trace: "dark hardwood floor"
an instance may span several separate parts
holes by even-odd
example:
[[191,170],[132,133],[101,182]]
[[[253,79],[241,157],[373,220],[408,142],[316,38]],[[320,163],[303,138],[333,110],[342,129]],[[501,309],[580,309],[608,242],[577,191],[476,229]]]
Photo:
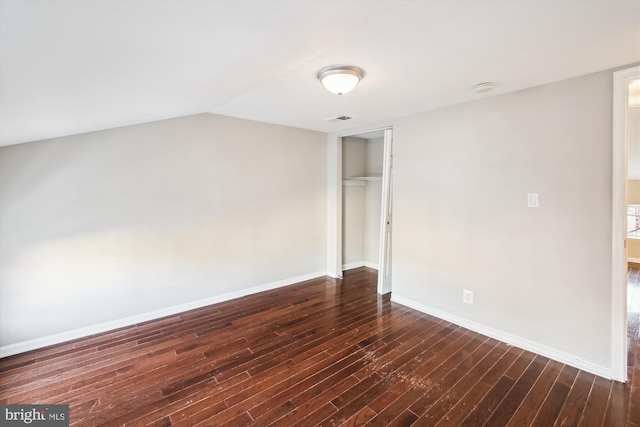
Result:
[[71,424],[81,426],[115,425],[188,426],[200,425],[353,426],[366,424],[380,426],[597,426],[640,427],[640,356],[638,341],[640,325],[640,272],[636,269],[629,272],[629,381],[625,384],[613,382],[514,347],[394,303],[376,294],[375,272],[364,268],[348,271],[340,284],[328,279],[318,279],[114,331],[0,360],[0,403],[69,403]]

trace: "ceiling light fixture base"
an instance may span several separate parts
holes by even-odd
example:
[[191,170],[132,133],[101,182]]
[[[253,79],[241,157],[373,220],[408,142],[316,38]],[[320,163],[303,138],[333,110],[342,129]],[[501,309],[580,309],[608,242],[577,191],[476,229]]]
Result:
[[323,68],[317,73],[317,78],[329,92],[339,95],[342,95],[351,92],[363,77],[364,75],[363,69],[353,66],[334,65]]

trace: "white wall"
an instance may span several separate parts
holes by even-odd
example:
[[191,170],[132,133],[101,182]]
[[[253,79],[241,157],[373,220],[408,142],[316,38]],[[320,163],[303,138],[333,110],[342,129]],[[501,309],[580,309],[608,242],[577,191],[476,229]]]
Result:
[[[612,73],[608,71],[406,118],[394,123],[394,173],[393,296],[486,327],[567,356],[605,369],[611,366],[611,203]],[[526,208],[527,193],[539,193],[540,208]],[[475,305],[462,304],[462,288],[475,291]]]
[[367,166],[367,153],[366,140],[353,137],[343,137],[342,173],[343,179],[348,179],[354,177],[366,176]]
[[365,165],[366,175],[373,176],[381,176],[383,171],[384,149],[384,137],[377,138],[366,139],[366,163]]
[[[381,220],[382,181],[368,181],[365,193],[365,212],[364,235],[364,259],[366,264],[373,267],[379,265],[380,232]],[[381,176],[383,168],[384,149],[384,138],[367,139],[366,148],[366,174],[370,176]]]
[[0,148],[0,345],[5,346],[230,293],[306,275],[323,275],[326,271],[326,134],[207,114]]
[[343,220],[342,235],[343,248],[342,255],[343,259],[342,263],[344,269],[348,269],[363,265],[365,254],[365,237],[364,233],[365,221],[365,197],[366,187],[362,186],[343,186],[343,212],[342,216]]
[[[365,194],[366,188],[362,186],[344,186],[342,190],[342,216],[343,220],[342,233],[343,248],[342,253],[342,265],[347,269],[354,265],[360,266],[364,259],[365,239],[364,235],[365,205]],[[366,140],[350,137],[344,137],[342,144],[342,175],[345,180],[354,177],[364,176],[366,172]],[[355,184],[365,184],[359,182]]]
[[[342,258],[343,268],[348,269],[363,265],[378,269],[380,233],[381,195],[381,181],[365,181],[349,182],[342,188],[342,239],[343,243]],[[342,175],[346,181],[351,177],[374,176],[381,176],[382,172],[383,148],[384,138],[364,139],[353,137],[344,137],[342,141]]]

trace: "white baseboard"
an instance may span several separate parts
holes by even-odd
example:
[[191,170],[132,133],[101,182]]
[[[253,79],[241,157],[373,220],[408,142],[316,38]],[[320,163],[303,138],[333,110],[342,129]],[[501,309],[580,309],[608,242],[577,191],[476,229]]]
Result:
[[379,265],[378,263],[374,263],[367,261],[365,261],[364,264],[364,266],[372,269],[379,270]]
[[356,268],[362,267],[366,267],[371,268],[377,270],[379,269],[379,265],[377,263],[373,263],[366,261],[356,261],[358,262],[354,262],[342,265],[342,270],[344,271]]
[[627,260],[629,262],[636,263],[640,264],[640,258],[630,257],[628,257]]
[[516,347],[521,348],[557,361],[608,379],[613,379],[613,374],[611,368],[605,367],[585,360],[573,355],[566,353],[509,333],[489,327],[416,302],[404,297],[392,294],[391,300],[398,303],[422,312],[450,322],[457,325]]
[[130,326],[195,309],[245,296],[325,276],[327,273],[323,271],[290,278],[245,289],[161,309],[99,324],[60,333],[0,347],[0,359],[9,356],[61,343],[68,341],[93,335],[124,327]]
[[342,269],[343,271],[350,270],[356,268],[363,267],[365,266],[364,261],[356,261],[358,262],[354,262],[342,265]]

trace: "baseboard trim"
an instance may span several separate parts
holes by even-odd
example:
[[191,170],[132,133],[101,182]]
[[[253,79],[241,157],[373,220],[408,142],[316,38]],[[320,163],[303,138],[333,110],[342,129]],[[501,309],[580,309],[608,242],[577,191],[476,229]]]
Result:
[[633,257],[629,257],[628,256],[627,261],[633,263],[640,264],[640,258]]
[[374,263],[366,261],[365,260],[364,265],[365,267],[377,270],[379,270],[379,265],[378,263]]
[[379,269],[379,264],[366,261],[356,261],[358,262],[354,262],[342,265],[342,269],[343,271],[350,270],[355,268],[366,267],[371,268],[377,270]]
[[342,269],[343,271],[350,270],[356,268],[364,267],[365,265],[364,261],[356,261],[358,262],[354,262],[342,265]]
[[428,314],[489,337],[493,338],[511,345],[543,356],[608,379],[613,379],[613,373],[611,369],[582,359],[578,357],[523,338],[515,335],[486,326],[416,302],[412,300],[398,295],[392,294],[391,300],[424,313]]
[[161,309],[103,323],[47,336],[0,347],[0,358],[6,357],[81,338],[121,328],[126,327],[199,308],[253,294],[325,276],[326,272],[322,271],[286,279],[232,292]]

